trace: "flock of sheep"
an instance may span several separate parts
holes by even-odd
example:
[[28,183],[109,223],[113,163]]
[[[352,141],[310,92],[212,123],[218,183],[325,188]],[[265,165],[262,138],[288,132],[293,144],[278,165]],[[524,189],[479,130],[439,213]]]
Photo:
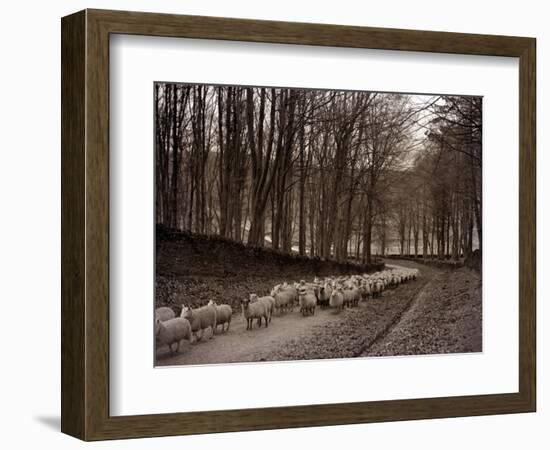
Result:
[[[416,280],[419,270],[393,266],[392,268],[371,274],[331,277],[327,277],[321,280],[316,277],[312,282],[301,281],[293,284],[283,283],[275,286],[269,296],[258,297],[255,293],[241,301],[242,314],[246,321],[246,330],[252,329],[254,320],[256,320],[259,328],[264,323],[266,328],[274,315],[292,312],[297,305],[302,316],[315,314],[316,307],[331,308],[337,313],[346,308],[358,307],[360,301],[381,296],[385,289],[394,288],[410,280]],[[180,316],[176,317],[174,311],[168,307],[158,307],[155,312],[155,337],[157,349],[167,345],[171,354],[179,352],[181,341],[186,340],[192,343],[203,338],[205,331],[210,330],[210,339],[216,334],[221,325],[221,332],[226,332],[230,326],[232,315],[232,307],[226,304],[218,304],[212,300],[205,306],[194,308],[183,306]]]

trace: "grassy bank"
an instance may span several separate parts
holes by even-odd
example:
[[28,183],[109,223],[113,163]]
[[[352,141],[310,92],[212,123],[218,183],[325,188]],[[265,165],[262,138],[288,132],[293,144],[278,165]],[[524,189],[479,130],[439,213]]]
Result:
[[262,295],[268,294],[273,286],[284,281],[293,282],[302,279],[310,280],[317,276],[322,276],[370,272],[383,269],[384,265],[381,261],[371,265],[338,262],[285,253],[266,248],[253,247],[216,236],[207,236],[173,230],[158,226],[156,230],[156,275],[155,298],[156,306],[167,305],[173,306],[177,313],[180,304],[195,306],[203,305],[212,299],[220,303],[227,303],[237,310],[241,299],[251,293]]

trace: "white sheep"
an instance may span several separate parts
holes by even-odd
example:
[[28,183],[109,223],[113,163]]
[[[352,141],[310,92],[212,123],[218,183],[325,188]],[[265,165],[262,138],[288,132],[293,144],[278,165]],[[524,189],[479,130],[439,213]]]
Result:
[[368,281],[364,280],[360,288],[361,299],[363,300],[367,300],[370,297],[371,293],[371,287]]
[[392,273],[390,276],[390,281],[389,286],[392,288],[396,288],[400,283],[400,278],[397,273]]
[[316,292],[317,297],[319,306],[323,309],[329,306],[330,298],[333,288],[332,290],[331,283],[329,282],[325,282],[323,286],[319,287]]
[[315,294],[312,289],[301,288],[299,292],[299,299],[300,311],[304,317],[309,314],[314,315],[317,302],[317,298]]
[[[157,348],[166,345],[168,346],[171,354],[179,352],[181,340],[189,340],[192,344],[193,338],[190,322],[187,319],[179,317],[162,321],[158,318],[155,323],[155,340]],[[174,353],[173,344],[178,344]]]
[[169,307],[160,307],[155,310],[155,319],[157,319],[163,322],[168,320],[171,319],[175,318],[175,314],[173,310]]
[[[215,332],[220,324],[222,328],[222,332],[227,332],[229,329],[232,317],[232,309],[230,305],[224,304],[219,305],[211,299],[207,305],[213,305],[216,309],[216,323]],[[227,322],[227,328],[224,327]]]
[[[201,340],[205,332],[209,327],[211,330],[210,340],[214,337],[217,321],[217,313],[215,305],[207,305],[199,308],[184,307],[182,308],[181,317],[186,318],[190,322],[192,331],[194,332],[197,337],[197,340]],[[200,336],[198,336],[199,330],[200,332]]]
[[271,293],[271,297],[273,297],[275,301],[275,309],[280,313],[287,310],[293,310],[294,306],[297,296],[297,291],[295,287],[289,285],[283,286],[279,285],[274,288]]
[[263,317],[265,320],[265,327],[268,328],[268,308],[266,303],[257,301],[252,304],[250,298],[241,300],[242,311],[245,318],[247,322],[247,330],[252,329],[252,324],[254,319],[258,319],[258,326],[261,327],[262,319]]
[[337,287],[332,291],[329,302],[329,306],[332,308],[336,308],[338,312],[344,309],[344,296],[341,287]]
[[372,283],[372,297],[375,298],[380,297],[382,294],[383,289],[384,291],[384,283],[379,279],[374,279]]
[[343,291],[344,297],[344,305],[348,306],[349,307],[353,307],[358,306],[358,305],[360,298],[360,293],[357,287],[354,287],[350,289],[346,289]]
[[269,322],[271,322],[272,317],[275,307],[275,303],[276,305],[275,299],[271,296],[265,296],[258,298],[257,294],[250,294],[250,300],[251,302],[255,302],[257,301],[262,302],[266,304],[268,314]]

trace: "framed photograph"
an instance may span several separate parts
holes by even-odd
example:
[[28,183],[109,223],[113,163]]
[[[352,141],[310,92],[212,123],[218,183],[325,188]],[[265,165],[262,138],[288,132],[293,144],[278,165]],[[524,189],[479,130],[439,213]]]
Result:
[[97,10],[87,10],[62,18],[62,431],[83,441],[527,412],[536,408],[535,52],[535,38],[481,35]]

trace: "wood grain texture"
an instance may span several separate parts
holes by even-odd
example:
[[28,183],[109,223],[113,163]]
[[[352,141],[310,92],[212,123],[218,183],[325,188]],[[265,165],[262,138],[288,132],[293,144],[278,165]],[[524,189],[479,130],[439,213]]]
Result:
[[376,49],[503,56],[521,56],[529,38],[472,34],[350,26],[241,19],[119,11],[87,10],[89,16],[100,21],[110,32],[126,34],[245,41],[254,42]]
[[519,174],[520,185],[519,190],[519,285],[519,362],[520,372],[519,376],[520,392],[531,405],[533,412],[536,408],[536,41],[531,38],[520,58],[520,95],[519,116],[520,120],[519,145],[519,157],[520,161]]
[[85,273],[85,210],[84,206],[85,186],[84,168],[85,146],[85,12],[80,12],[62,19],[62,97],[61,101],[62,121],[61,138],[62,148],[61,171],[61,225],[62,235],[61,262],[62,276],[61,280],[62,300],[61,310],[62,316],[61,342],[62,364],[61,370],[62,402],[61,428],[63,432],[79,437],[84,436],[85,426],[84,420],[85,402],[85,327],[86,321],[84,307],[85,295],[84,291]]
[[86,192],[85,200],[86,208],[86,247],[87,269],[85,286],[86,290],[86,366],[87,374],[86,407],[86,439],[108,419],[109,350],[109,95],[109,33],[101,29],[102,22],[87,14],[86,71],[87,78],[86,89]]
[[[62,123],[62,400],[62,428],[64,432],[88,440],[174,435],[359,423],[535,411],[535,363],[536,357],[535,334],[535,168],[535,39],[526,38],[326,25],[94,10],[87,10],[65,18],[62,22]],[[109,38],[112,33],[343,47],[520,57],[520,263],[520,313],[519,392],[491,395],[270,408],[224,411],[114,417],[109,415]]]

